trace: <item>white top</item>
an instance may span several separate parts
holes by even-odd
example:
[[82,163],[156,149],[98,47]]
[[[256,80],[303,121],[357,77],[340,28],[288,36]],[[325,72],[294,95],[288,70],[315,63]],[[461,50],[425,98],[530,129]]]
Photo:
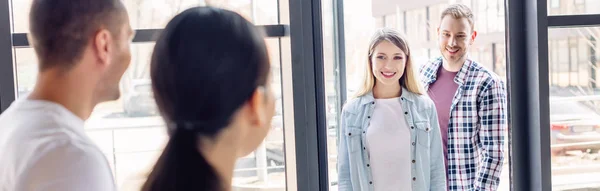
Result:
[[412,191],[411,162],[411,149],[410,142],[411,136],[409,127],[405,119],[401,103],[399,98],[391,98],[389,99],[376,99],[374,109],[366,135],[367,145],[370,158],[370,165],[372,174],[374,189],[376,191]]
[[0,191],[37,191],[41,190],[48,191],[114,191],[115,187],[111,170],[108,161],[100,150],[84,133],[84,121],[62,106],[52,102],[21,99],[11,105],[0,117]]

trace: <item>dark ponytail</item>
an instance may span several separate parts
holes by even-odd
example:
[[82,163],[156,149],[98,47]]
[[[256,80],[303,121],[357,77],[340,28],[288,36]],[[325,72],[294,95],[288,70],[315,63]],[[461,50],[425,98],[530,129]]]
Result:
[[180,128],[175,128],[162,154],[158,160],[153,170],[150,174],[146,183],[141,190],[146,191],[161,191],[196,190],[217,191],[222,190],[219,178],[214,168],[210,165],[206,159],[198,150],[198,146],[197,137],[194,132]]
[[168,143],[143,187],[144,191],[208,190],[212,191],[223,190],[223,182],[231,182],[223,179],[200,152],[200,137],[213,138],[227,126],[237,110],[249,100],[257,87],[266,85],[270,69],[270,65],[263,36],[254,25],[236,13],[218,8],[206,7],[195,7],[187,10],[174,17],[167,25],[156,42],[150,65],[150,72],[155,100],[161,114],[168,126],[170,138]]

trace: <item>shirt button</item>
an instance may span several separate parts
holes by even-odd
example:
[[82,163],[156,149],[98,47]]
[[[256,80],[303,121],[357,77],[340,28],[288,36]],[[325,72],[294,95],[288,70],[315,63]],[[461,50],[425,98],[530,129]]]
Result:
[[374,100],[373,102],[370,103],[375,104]]
[[415,142],[412,142],[412,145],[415,146]]
[[367,164],[367,167],[370,167],[370,164]]
[[373,182],[371,181],[368,183],[373,184]]
[[416,160],[412,160],[412,163],[416,163]]
[[404,100],[404,98],[401,98],[401,100]]
[[414,176],[412,180],[415,181],[416,181],[416,178]]
[[426,131],[429,131],[429,128],[426,128]]
[[409,112],[405,112],[405,115],[409,114],[407,113]]
[[366,150],[366,147],[363,147],[364,150]]
[[367,132],[363,131],[363,134]]
[[349,133],[347,134],[350,136],[353,134]]
[[369,119],[372,117],[368,116]]
[[414,129],[414,126],[411,126],[411,129]]

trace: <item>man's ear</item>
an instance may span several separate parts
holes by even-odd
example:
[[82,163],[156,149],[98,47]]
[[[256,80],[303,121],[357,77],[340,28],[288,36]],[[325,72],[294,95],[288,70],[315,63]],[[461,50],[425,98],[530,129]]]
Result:
[[471,40],[470,44],[472,45],[474,42],[477,36],[477,31],[474,30],[471,35]]
[[111,35],[109,31],[105,29],[102,29],[96,33],[93,39],[93,46],[94,52],[95,52],[100,63],[104,64],[108,64],[110,63],[110,59],[109,55],[112,50],[111,44],[113,43],[113,40]]

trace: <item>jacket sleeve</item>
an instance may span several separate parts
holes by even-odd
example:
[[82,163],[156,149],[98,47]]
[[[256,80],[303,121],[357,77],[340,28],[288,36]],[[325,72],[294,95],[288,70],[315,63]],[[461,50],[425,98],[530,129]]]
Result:
[[504,152],[504,141],[507,128],[506,109],[506,93],[502,81],[491,82],[479,97],[478,103],[480,103],[478,114],[480,124],[478,134],[478,147],[481,148],[479,165],[474,185],[475,191],[488,190],[493,191],[498,189],[501,172],[503,166]]
[[341,113],[341,117],[338,136],[339,141],[338,146],[337,169],[338,167],[338,191],[352,191],[353,189],[350,175],[349,160],[348,146],[346,137],[348,133],[346,125],[346,113],[344,108]]
[[435,106],[432,101],[431,114],[429,120],[430,126],[432,131],[432,135],[430,151],[431,160],[430,163],[430,176],[431,174],[430,181],[431,179],[430,186],[431,184],[430,191],[447,191],[446,178],[446,172],[445,163],[444,152],[441,134],[438,118],[437,112]]

